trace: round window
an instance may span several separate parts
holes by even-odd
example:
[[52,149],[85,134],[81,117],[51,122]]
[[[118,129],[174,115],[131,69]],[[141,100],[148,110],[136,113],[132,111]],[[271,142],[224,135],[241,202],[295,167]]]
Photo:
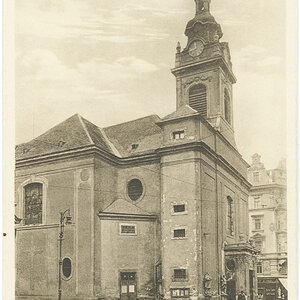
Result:
[[235,263],[233,259],[231,259],[227,261],[226,265],[228,270],[230,271],[234,271],[235,269]]
[[129,181],[127,187],[127,192],[130,199],[134,201],[138,200],[142,195],[143,193],[143,187],[142,182],[138,179],[133,179]]
[[69,278],[71,275],[72,267],[70,258],[64,258],[63,260],[62,269],[63,275],[65,278]]

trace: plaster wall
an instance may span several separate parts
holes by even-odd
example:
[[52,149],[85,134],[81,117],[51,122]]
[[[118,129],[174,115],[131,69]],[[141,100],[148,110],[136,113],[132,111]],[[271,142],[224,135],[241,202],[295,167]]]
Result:
[[[101,270],[97,271],[100,273],[101,289],[99,296],[104,297],[111,297],[115,299],[120,298],[120,272],[125,271],[137,272],[137,289],[138,297],[144,297],[148,295],[150,291],[154,292],[154,274],[156,259],[155,242],[156,244],[156,231],[155,222],[126,220],[100,220],[97,225],[99,227],[97,231],[102,235],[96,236],[96,239],[101,238],[102,242],[100,256],[95,259],[101,259]],[[137,234],[130,236],[119,235],[119,226],[123,223],[137,225]]]
[[58,240],[60,213],[70,208],[72,218],[72,225],[65,225],[62,252],[62,257],[70,257],[72,264],[72,273],[70,277],[62,282],[63,293],[65,296],[88,295],[93,295],[93,229],[93,194],[91,189],[93,180],[93,170],[90,159],[83,159],[80,165],[80,160],[68,161],[61,161],[56,164],[43,164],[26,168],[16,169],[16,194],[15,207],[16,215],[23,219],[24,199],[24,186],[29,183],[36,182],[41,182],[43,186],[43,224],[31,225],[23,225],[22,221],[16,228],[16,266],[17,272],[16,295],[26,295],[52,296],[57,294],[58,282]]

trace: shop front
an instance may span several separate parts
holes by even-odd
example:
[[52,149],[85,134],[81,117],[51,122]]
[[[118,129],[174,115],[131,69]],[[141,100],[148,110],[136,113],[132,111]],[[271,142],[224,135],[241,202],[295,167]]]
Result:
[[287,278],[268,277],[264,277],[262,278],[258,278],[258,299],[263,300],[284,300],[288,299],[287,282]]

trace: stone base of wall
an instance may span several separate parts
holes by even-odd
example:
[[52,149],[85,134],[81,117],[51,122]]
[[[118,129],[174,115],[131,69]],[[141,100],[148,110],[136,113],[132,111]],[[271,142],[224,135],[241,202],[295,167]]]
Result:
[[[42,296],[39,295],[35,296],[17,296],[16,295],[15,300],[57,300],[58,298],[58,296]],[[98,300],[101,299],[97,297],[83,296],[62,296],[62,300]]]
[[[120,300],[120,298],[116,298],[108,297],[106,298],[100,297],[80,296],[62,296],[62,300]],[[17,296],[16,295],[15,300],[57,300],[58,296],[57,295],[53,296],[43,296],[37,295],[33,296],[31,295],[29,296]],[[153,300],[156,298],[152,298],[149,297],[145,298],[137,298],[137,300]]]

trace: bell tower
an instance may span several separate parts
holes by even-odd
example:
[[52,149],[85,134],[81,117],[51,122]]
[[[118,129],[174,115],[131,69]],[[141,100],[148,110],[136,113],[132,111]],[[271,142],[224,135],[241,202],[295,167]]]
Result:
[[233,105],[232,92],[232,86],[236,81],[233,71],[228,43],[219,42],[223,35],[221,27],[210,13],[210,4],[211,0],[195,0],[196,10],[194,18],[187,23],[185,34],[188,40],[186,46],[183,50],[178,42],[177,49],[175,67],[172,71],[176,78],[176,110],[187,104],[197,111],[235,147],[233,127],[233,116],[232,109]]

